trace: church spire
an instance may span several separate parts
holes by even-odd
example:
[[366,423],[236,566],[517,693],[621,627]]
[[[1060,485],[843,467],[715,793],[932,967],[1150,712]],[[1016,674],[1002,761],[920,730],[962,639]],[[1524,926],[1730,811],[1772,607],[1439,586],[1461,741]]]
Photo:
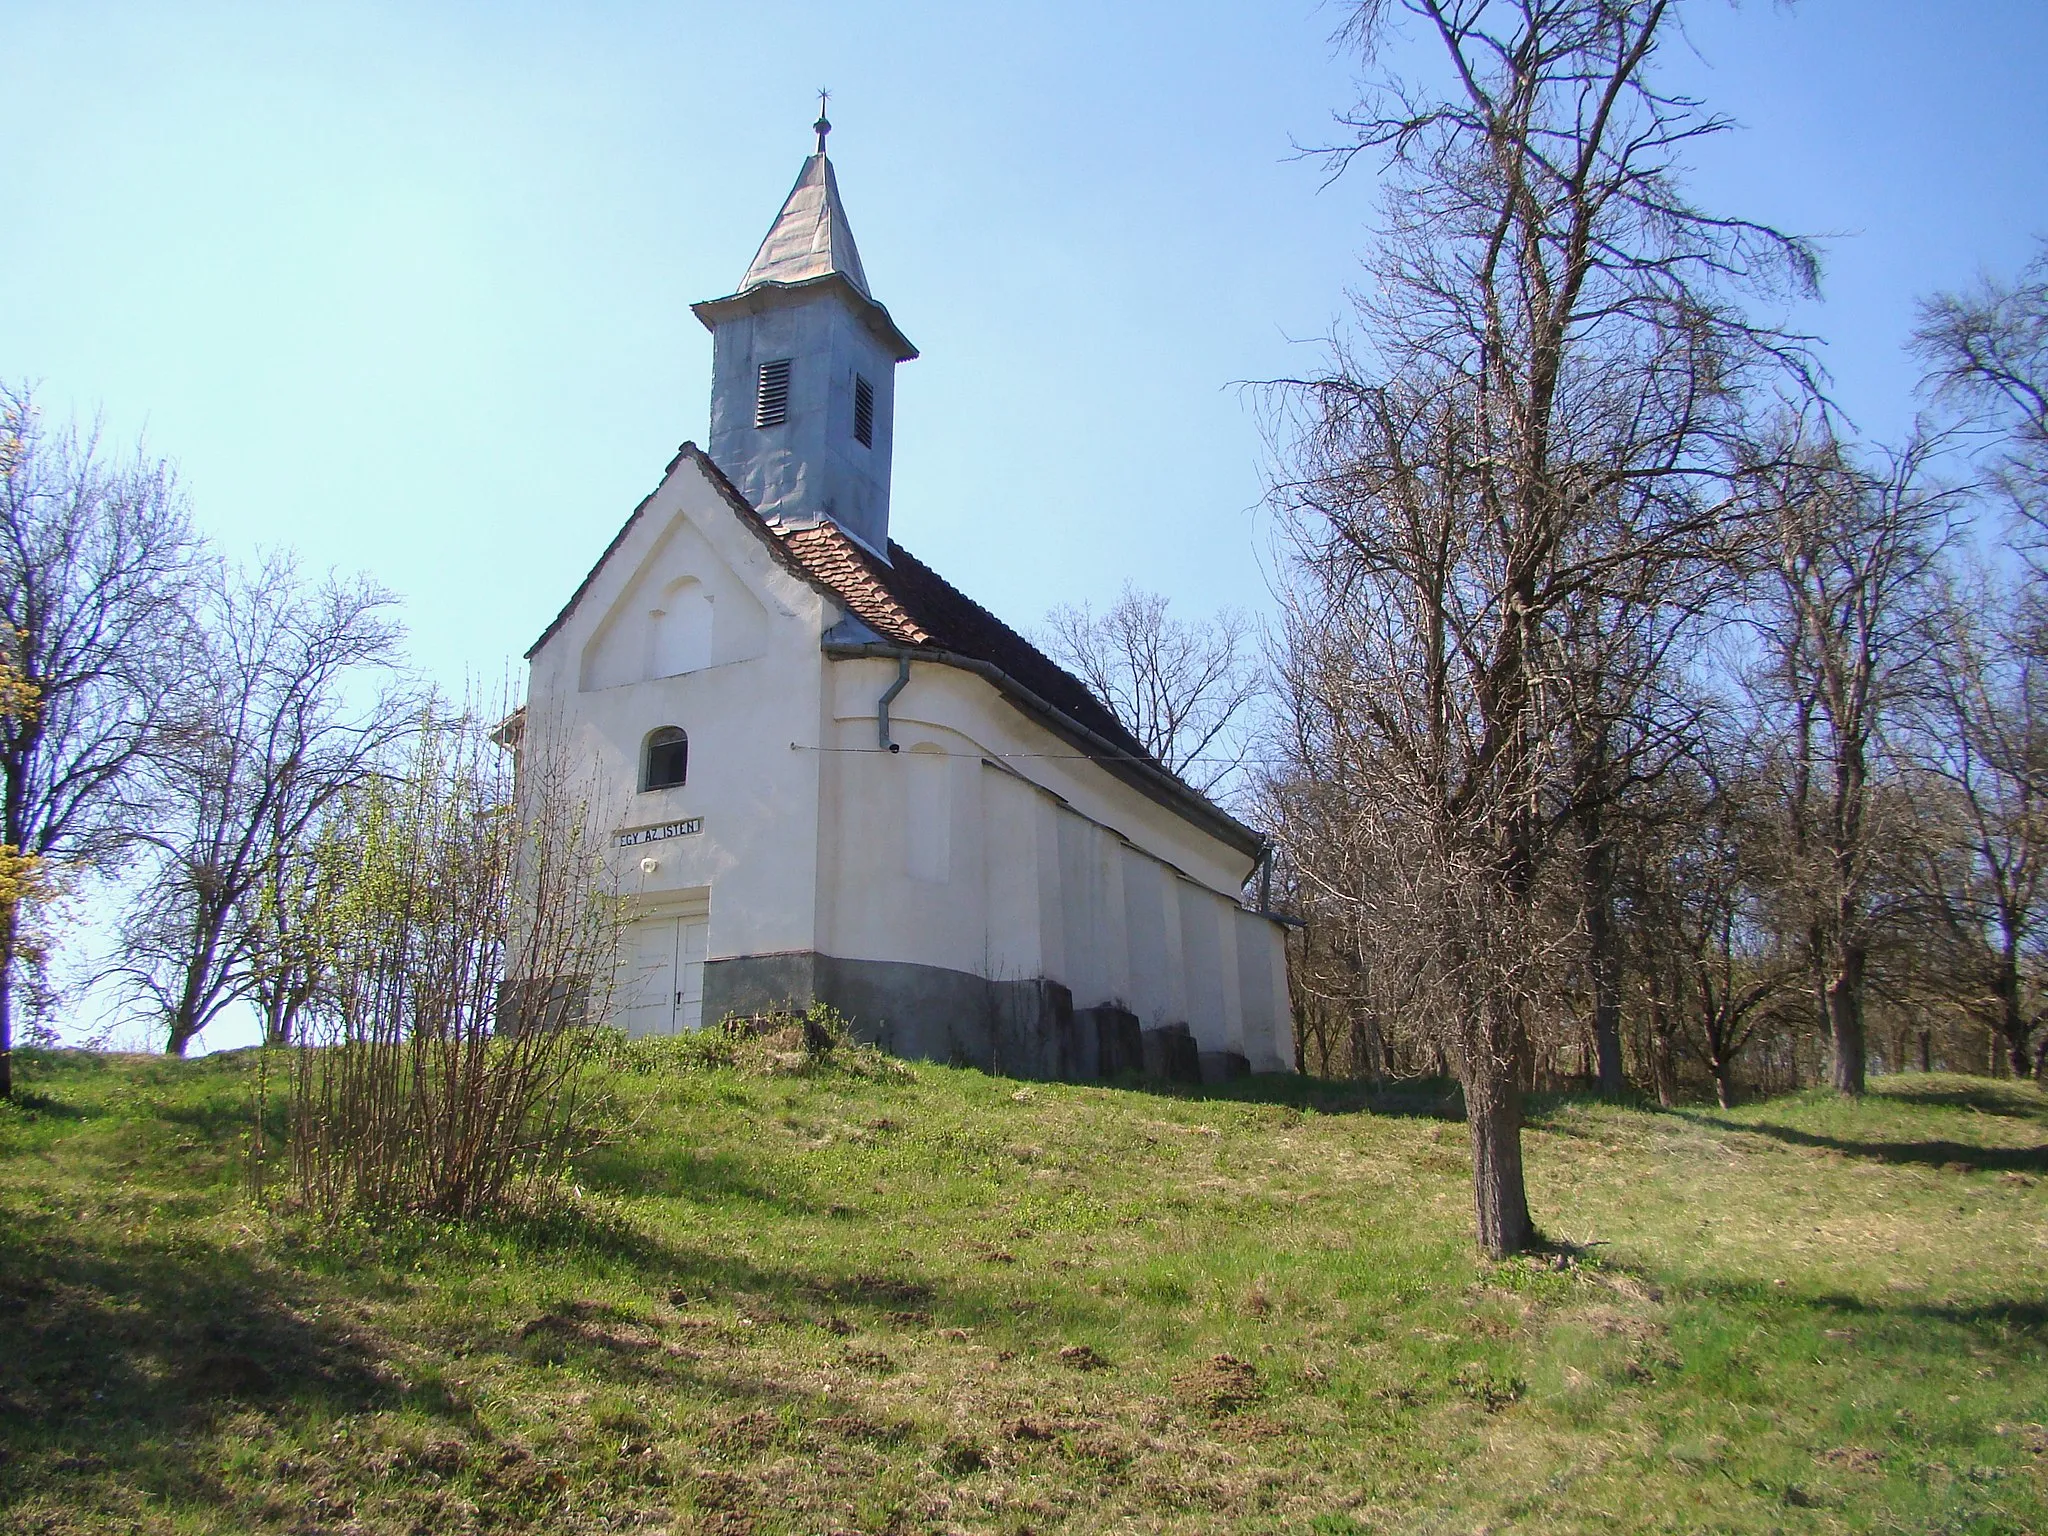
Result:
[[836,273],[845,277],[863,297],[871,297],[825,146],[831,125],[824,112],[829,93],[821,91],[820,115],[813,127],[817,135],[817,152],[807,158],[795,184],[736,290],[742,294],[765,283],[796,283]]

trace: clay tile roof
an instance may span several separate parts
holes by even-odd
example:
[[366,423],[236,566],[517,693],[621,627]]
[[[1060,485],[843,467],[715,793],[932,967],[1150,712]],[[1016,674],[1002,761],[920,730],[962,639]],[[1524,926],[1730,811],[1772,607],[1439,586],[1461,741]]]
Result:
[[935,645],[932,632],[917,622],[891,590],[891,572],[833,523],[821,522],[815,525],[778,529],[788,549],[808,573],[832,590],[861,621],[887,641],[900,645],[922,647]]
[[1141,762],[1159,766],[1114,714],[1083,684],[1026,639],[939,576],[892,539],[887,566],[830,521],[821,521],[817,525],[779,529],[786,546],[808,573],[838,595],[861,621],[892,644],[946,651],[992,665],[1090,731]]

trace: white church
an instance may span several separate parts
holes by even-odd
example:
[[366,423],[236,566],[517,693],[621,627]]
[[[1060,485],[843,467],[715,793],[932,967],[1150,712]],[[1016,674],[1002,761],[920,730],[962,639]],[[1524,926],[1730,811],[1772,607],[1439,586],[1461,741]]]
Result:
[[1263,839],[1161,767],[1088,689],[888,536],[895,368],[918,354],[869,287],[839,195],[820,117],[817,145],[734,294],[693,306],[715,346],[708,451],[686,442],[530,651],[525,732],[563,732],[548,748],[605,776],[597,801],[619,810],[614,840],[630,918],[615,1005],[629,1033],[672,1033],[735,1014],[827,1001],[886,1050],[1024,1077],[1081,1080],[1131,1070],[1187,1080],[1294,1067],[1282,928],[1242,896],[1267,852]]

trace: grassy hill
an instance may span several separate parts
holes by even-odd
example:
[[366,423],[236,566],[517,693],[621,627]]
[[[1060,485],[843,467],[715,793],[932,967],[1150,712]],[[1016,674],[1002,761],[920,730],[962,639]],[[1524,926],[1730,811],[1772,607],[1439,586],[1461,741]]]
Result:
[[479,1229],[376,1222],[325,1233],[249,1199],[244,1149],[256,1070],[249,1056],[192,1061],[28,1054],[25,1104],[0,1111],[0,1531],[1089,1531],[2045,1531],[2048,1513],[2048,1100],[2029,1088],[1956,1078],[1889,1079],[1860,1107],[1809,1095],[1726,1112],[1544,1102],[1527,1139],[1534,1205],[1562,1256],[1489,1266],[1470,1250],[1465,1134],[1430,1091],[1381,1098],[1300,1081],[1260,1080],[1197,1096],[1021,1083],[939,1068],[739,1072],[652,1049],[611,1072],[622,1130],[581,1166],[578,1194],[549,1217]]

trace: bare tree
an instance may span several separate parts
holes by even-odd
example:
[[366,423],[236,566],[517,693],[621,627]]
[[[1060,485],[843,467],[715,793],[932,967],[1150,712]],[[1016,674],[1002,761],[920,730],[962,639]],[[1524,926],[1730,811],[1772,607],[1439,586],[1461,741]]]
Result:
[[1916,757],[1925,792],[1915,802],[1922,829],[1946,828],[1948,837],[1929,840],[1923,854],[1924,890],[1951,962],[1943,991],[1999,1037],[2016,1076],[2035,1068],[2033,1039],[2042,1014],[2034,977],[2048,932],[2048,803],[2040,786],[2048,782],[2048,666],[2019,632],[2028,627],[2022,598],[1981,574],[1946,595],[1938,610],[1932,687],[1921,702]]
[[1247,750],[1246,713],[1261,689],[1253,651],[1251,621],[1242,613],[1225,608],[1204,624],[1170,617],[1167,597],[1140,591],[1127,582],[1115,603],[1099,615],[1087,604],[1058,606],[1046,616],[1045,645],[1054,658],[1077,674],[1158,761],[1206,795],[1227,787],[1241,767]]
[[1926,674],[1935,638],[1927,623],[1938,565],[1949,537],[1952,496],[1925,483],[1930,444],[1918,441],[1873,470],[1858,466],[1838,443],[1827,440],[1788,450],[1765,484],[1777,529],[1777,569],[1758,621],[1767,659],[1759,677],[1784,741],[1784,795],[1819,1026],[1831,1049],[1833,1086],[1847,1095],[1862,1094],[1866,1076],[1865,1008],[1873,944],[1885,921],[1883,868],[1896,852],[1904,801],[1879,794],[1886,730]]
[[[1269,725],[1267,752],[1253,790],[1256,821],[1275,838],[1273,899],[1300,924],[1290,930],[1288,981],[1299,1065],[1320,1075],[1375,1078],[1417,1068],[1407,1023],[1418,1000],[1411,985],[1415,973],[1394,908],[1398,905],[1376,823],[1358,812],[1377,793],[1371,740],[1360,724],[1351,646],[1329,640],[1323,616],[1302,612],[1290,598],[1274,663],[1277,708]],[[1337,622],[1356,622],[1347,612]]]
[[2034,531],[2032,555],[2039,561],[2042,538],[2048,538],[2048,240],[2010,285],[1983,278],[1965,292],[1940,294],[1922,303],[1911,346],[1927,367],[1926,382],[1939,399],[1957,408],[1967,426],[1991,436],[1995,477],[2018,517]]
[[1568,824],[1576,875],[1600,1091],[1611,1098],[1625,1089],[1621,1026],[1625,971],[1618,866],[1629,838],[1658,834],[1672,812],[1662,791],[1670,774],[1702,751],[1710,702],[1695,683],[1693,662],[1739,582],[1743,527],[1734,522],[1723,564],[1695,559],[1643,561],[1630,572],[1634,583],[1615,580],[1594,584],[1566,603],[1555,637],[1556,704],[1565,777],[1559,818]]
[[[363,777],[415,716],[414,701],[392,689],[400,632],[388,615],[396,599],[363,579],[307,582],[287,556],[273,556],[251,570],[216,565],[201,585],[190,682],[151,755],[161,785],[159,825],[146,838],[161,855],[125,922],[122,959],[111,971],[145,1000],[165,1032],[167,1052],[178,1055],[224,1008],[256,992],[289,951],[281,896],[301,876],[293,867],[307,856],[308,835],[334,797]],[[273,995],[266,1022],[273,1030],[286,1022]]]
[[1923,383],[1988,460],[1989,489],[2003,497],[2019,531],[2018,547],[2033,577],[2031,589],[2006,590],[1994,576],[1978,577],[1968,602],[1944,604],[1935,707],[1922,734],[1925,766],[1946,792],[1933,797],[1946,813],[1936,819],[1954,833],[1948,848],[1927,851],[1926,885],[1964,1014],[1991,1028],[2016,1072],[2024,1072],[2038,1021],[2029,971],[2038,960],[2041,808],[2048,793],[2048,756],[2042,755],[2038,693],[2048,657],[2048,239],[2010,283],[1983,277],[1967,289],[1923,301],[1911,346],[1926,368]]
[[334,844],[346,825],[346,806],[332,799],[292,838],[279,837],[254,888],[246,896],[236,919],[247,940],[247,996],[259,1016],[265,1045],[288,1046],[297,1039],[300,1024],[332,991],[327,920],[336,897],[337,862]]
[[[0,638],[15,677],[34,694],[29,707],[0,715],[0,846],[71,869],[95,867],[133,836],[144,781],[140,768],[178,688],[188,652],[184,595],[199,547],[169,467],[159,460],[109,461],[94,435],[47,430],[26,387],[0,388]],[[23,938],[22,906],[0,901],[0,1098],[11,1094],[11,1047]]]
[[1805,970],[1805,957],[1783,940],[1770,908],[1781,873],[1773,856],[1774,826],[1753,752],[1740,744],[1723,742],[1702,771],[1686,772],[1667,785],[1660,821],[1635,838],[1637,856],[1648,868],[1637,886],[1636,905],[1645,965],[1669,980],[1659,999],[1669,1010],[1668,1028],[1691,1047],[1712,1080],[1720,1106],[1733,1106],[1738,1061]]
[[1546,942],[1539,888],[1551,859],[1559,780],[1555,635],[1564,614],[1591,593],[1640,589],[1645,568],[1719,563],[1732,514],[1728,488],[1751,385],[1763,378],[1804,381],[1797,342],[1747,323],[1726,297],[1737,289],[1809,288],[1815,263],[1804,245],[1758,225],[1699,212],[1676,186],[1676,157],[1727,124],[1654,83],[1652,61],[1675,24],[1669,0],[1370,0],[1352,10],[1348,36],[1377,64],[1403,11],[1440,47],[1449,87],[1439,94],[1388,78],[1348,121],[1356,140],[1330,154],[1338,170],[1360,152],[1384,155],[1385,233],[1368,262],[1374,286],[1354,298],[1364,347],[1293,390],[1292,476],[1277,498],[1293,516],[1299,618],[1357,647],[1346,663],[1376,793],[1355,814],[1378,821],[1405,929],[1434,936],[1418,953],[1461,1074],[1472,1141],[1479,1243],[1498,1255],[1532,1239],[1520,1154],[1521,1094]]

